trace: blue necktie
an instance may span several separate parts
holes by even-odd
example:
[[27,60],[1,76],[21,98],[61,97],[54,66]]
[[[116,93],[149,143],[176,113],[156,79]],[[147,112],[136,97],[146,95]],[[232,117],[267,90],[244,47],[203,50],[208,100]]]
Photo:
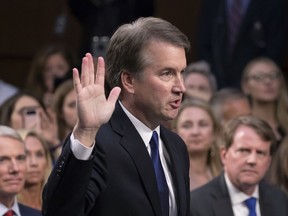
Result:
[[159,154],[159,148],[158,135],[156,131],[153,131],[153,133],[152,137],[150,141],[151,152],[151,156],[153,164],[157,182],[158,190],[160,198],[161,203],[162,215],[164,216],[168,216],[169,214],[169,191],[164,172],[161,162]]
[[257,216],[256,213],[256,198],[252,197],[244,201],[249,210],[249,216]]

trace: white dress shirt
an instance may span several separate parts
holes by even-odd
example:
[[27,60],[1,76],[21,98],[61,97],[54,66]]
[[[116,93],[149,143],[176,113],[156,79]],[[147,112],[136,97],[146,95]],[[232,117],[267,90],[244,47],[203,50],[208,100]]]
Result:
[[249,210],[247,206],[245,205],[244,201],[252,197],[256,198],[256,212],[257,216],[261,216],[259,202],[259,189],[258,184],[256,187],[252,195],[250,196],[242,192],[235,187],[230,180],[227,174],[225,173],[224,175],[231,201],[232,205],[233,213],[234,211],[234,216],[248,216],[249,214]]
[[[169,215],[172,216],[177,216],[177,207],[175,197],[175,192],[171,175],[167,162],[167,161],[171,160],[166,150],[160,137],[161,137],[160,132],[160,128],[158,125],[158,127],[154,129],[158,134],[159,140],[159,152],[160,158],[163,168],[167,183],[169,190]],[[120,105],[140,135],[146,146],[148,152],[151,157],[151,152],[150,145],[149,143],[152,136],[153,130],[152,130],[145,125],[129,112],[123,105],[119,100]],[[90,156],[92,153],[95,142],[92,147],[88,148],[80,143],[79,140],[75,139],[73,133],[72,133],[70,138],[71,142],[71,149],[77,159],[86,160],[88,160]]]
[[0,204],[0,216],[3,216],[7,211],[11,209],[13,210],[15,215],[17,216],[21,216],[18,203],[16,197],[13,205],[12,208],[8,208],[4,205],[1,203]]

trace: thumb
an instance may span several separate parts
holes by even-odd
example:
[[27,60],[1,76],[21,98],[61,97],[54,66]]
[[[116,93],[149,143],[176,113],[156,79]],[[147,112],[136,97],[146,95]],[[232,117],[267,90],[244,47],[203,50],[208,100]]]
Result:
[[109,96],[107,100],[110,104],[111,103],[115,104],[120,94],[121,90],[121,88],[119,87],[114,87],[110,92]]

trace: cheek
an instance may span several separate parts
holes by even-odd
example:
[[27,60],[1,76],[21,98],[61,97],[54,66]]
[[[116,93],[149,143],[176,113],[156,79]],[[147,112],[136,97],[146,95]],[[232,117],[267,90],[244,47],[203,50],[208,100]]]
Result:
[[48,165],[47,166],[47,162],[46,158],[43,158],[39,160],[39,165],[41,169],[41,170],[44,174],[46,168]]
[[24,163],[21,163],[19,166],[19,170],[22,171],[22,174],[25,174],[27,170],[27,165],[24,161]]
[[178,131],[177,129],[177,134],[183,139],[186,144],[187,142],[187,138],[189,134],[189,131],[187,130],[179,129]]
[[203,130],[203,135],[208,139],[212,141],[213,139],[213,132],[212,128],[207,128]]
[[13,113],[11,116],[11,127],[15,129],[19,129],[23,128],[23,120],[21,115],[17,113]]

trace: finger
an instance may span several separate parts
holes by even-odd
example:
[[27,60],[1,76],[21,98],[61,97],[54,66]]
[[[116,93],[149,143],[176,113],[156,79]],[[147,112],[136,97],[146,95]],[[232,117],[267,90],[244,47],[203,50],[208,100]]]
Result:
[[110,92],[109,96],[107,100],[108,102],[115,105],[116,102],[120,94],[121,90],[121,88],[119,87],[114,87]]
[[73,68],[73,80],[74,88],[76,92],[77,95],[80,91],[81,91],[82,87],[79,76],[79,73],[77,69],[75,68]]
[[88,62],[89,79],[89,84],[94,84],[95,74],[94,60],[92,55],[89,53],[86,54],[86,55]]
[[86,56],[82,58],[81,73],[81,82],[83,87],[87,86],[89,83],[89,64],[88,59]]
[[97,63],[97,72],[96,74],[95,83],[100,85],[104,87],[105,75],[105,63],[103,57],[99,57]]

